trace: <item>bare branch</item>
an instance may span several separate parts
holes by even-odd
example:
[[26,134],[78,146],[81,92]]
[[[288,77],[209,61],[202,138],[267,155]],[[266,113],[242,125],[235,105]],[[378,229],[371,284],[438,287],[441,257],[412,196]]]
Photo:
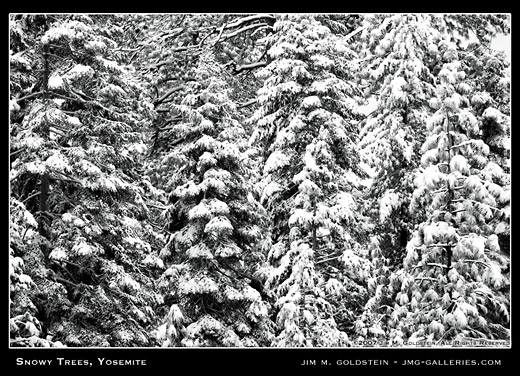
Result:
[[11,153],[10,154],[10,158],[11,158],[20,153],[24,151],[24,149],[19,149],[15,151]]
[[359,27],[359,28],[355,30],[346,36],[345,39],[348,40],[360,32],[365,28],[363,27]]
[[64,137],[68,136],[62,131],[55,127],[51,126],[49,127],[49,131],[59,135],[63,137]]
[[161,33],[160,37],[163,41],[169,38],[176,37],[182,34],[185,30],[185,29],[181,27],[171,30],[165,31],[162,33]]
[[22,201],[20,202],[23,204],[32,198],[37,196],[41,194],[41,192],[39,191],[29,196]]
[[451,247],[456,245],[452,243],[438,243],[436,244],[429,245],[426,247],[431,248],[440,247],[438,248],[446,247]]
[[427,266],[439,267],[440,268],[447,269],[448,267],[447,265],[436,263],[425,263],[427,264],[417,265],[411,268],[414,269],[415,269]]
[[161,113],[167,112],[171,111],[171,109],[166,107],[161,107],[163,108],[156,108],[155,111]]
[[462,259],[458,260],[458,261],[471,263],[475,263],[483,265],[488,268],[490,268],[490,265],[482,261],[478,260]]
[[61,178],[57,177],[52,177],[51,175],[51,179],[66,181],[75,183],[81,185],[82,185],[82,182],[64,173],[52,168],[48,167],[50,171],[60,175],[62,176]]
[[258,62],[247,64],[242,65],[234,68],[233,73],[234,75],[238,74],[243,71],[248,70],[254,69],[259,67],[263,67],[267,65],[267,62],[265,61],[258,61]]
[[315,265],[323,263],[334,260],[341,258],[343,256],[342,254],[340,255],[329,258],[320,260],[315,262]]
[[159,206],[154,204],[148,203],[146,203],[146,206],[149,207],[155,208],[161,210],[166,210],[170,207],[166,206]]
[[275,20],[275,16],[268,14],[258,14],[250,16],[240,18],[240,19],[233,23],[227,25],[226,29],[238,27],[247,22],[253,21],[261,19],[269,19],[273,21]]
[[272,31],[272,27],[268,25],[266,26],[262,26],[255,30],[251,33],[251,37],[252,37],[260,31],[264,29],[271,29]]
[[223,40],[216,40],[215,43],[219,42],[224,41],[231,38],[248,30],[257,28],[262,26],[266,26],[270,27],[268,24],[264,23],[260,24],[254,24],[246,26],[242,28],[229,33],[224,35],[222,39]]
[[257,98],[254,98],[246,102],[238,104],[237,106],[237,110],[238,109],[249,106],[250,105],[255,104],[257,102]]
[[180,21],[177,23],[176,27],[179,27],[184,21],[187,15],[188,14],[183,14]]
[[[157,63],[148,65],[146,68],[149,69],[156,68],[160,68],[161,66],[169,64],[177,61],[177,59],[173,58],[175,59],[172,59],[161,61]],[[186,51],[188,50],[188,46],[180,46],[182,47],[172,48],[168,50],[171,52],[181,52]]]
[[19,98],[15,98],[15,99],[17,102],[28,99],[32,97],[37,96],[43,94],[43,91],[39,91],[28,95],[24,97]]
[[454,214],[460,212],[466,211],[466,209],[456,209],[458,210],[454,210],[449,213]]
[[67,284],[72,286],[76,288],[79,288],[79,285],[76,284],[63,278],[56,276],[55,279],[56,281],[61,283],[63,284]]
[[[262,19],[275,20],[274,16],[267,14],[260,14],[252,16],[244,17],[239,20],[220,29],[218,36],[214,40],[211,45],[224,41],[248,30],[255,29],[261,29],[272,28],[272,26],[267,23],[254,23],[246,26],[239,29],[223,35],[222,31],[228,29],[238,27],[248,22]],[[206,39],[215,33],[217,29],[212,29],[197,45],[187,46],[182,46],[170,49],[170,52],[181,52],[198,49],[202,46]],[[175,62],[177,59],[169,59],[146,66],[147,69],[157,68]]]
[[63,99],[79,102],[81,103],[85,103],[86,101],[84,99],[78,98],[74,98],[70,97],[54,92],[50,92],[51,95],[54,95]]
[[156,105],[156,106],[164,102],[167,98],[173,94],[178,91],[186,88],[186,85],[182,84],[183,85],[180,85],[171,89],[162,96],[154,101],[154,105]]
[[425,280],[434,282],[438,282],[438,280],[434,278],[428,277],[416,277],[413,279],[417,281],[421,281],[421,282]]
[[[213,46],[217,43],[221,36],[226,26],[227,25],[222,25],[222,27],[221,27],[218,35],[214,44],[213,45]],[[210,35],[212,34],[208,34],[208,36]]]

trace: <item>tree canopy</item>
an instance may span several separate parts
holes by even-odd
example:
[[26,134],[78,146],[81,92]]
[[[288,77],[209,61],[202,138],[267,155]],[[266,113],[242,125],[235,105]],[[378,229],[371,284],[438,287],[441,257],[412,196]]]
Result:
[[9,26],[10,54],[10,251],[10,345],[19,347],[354,347],[373,339],[391,346],[432,343],[440,346],[461,339],[510,340],[510,62],[504,53],[491,48],[495,36],[510,33],[510,16],[498,14],[60,14],[11,14]]

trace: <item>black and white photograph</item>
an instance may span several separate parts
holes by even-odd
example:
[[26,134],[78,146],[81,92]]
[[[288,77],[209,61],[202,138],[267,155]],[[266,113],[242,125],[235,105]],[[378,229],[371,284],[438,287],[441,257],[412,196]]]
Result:
[[9,13],[9,350],[13,367],[143,368],[186,357],[248,363],[251,369],[267,369],[268,360],[294,369],[339,370],[346,375],[348,367],[479,366],[498,370],[502,353],[511,349],[511,13],[234,13]]

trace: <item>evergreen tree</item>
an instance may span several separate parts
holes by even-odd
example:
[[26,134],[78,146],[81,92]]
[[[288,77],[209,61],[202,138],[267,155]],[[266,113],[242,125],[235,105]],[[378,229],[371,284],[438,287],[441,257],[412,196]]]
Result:
[[[424,330],[416,331],[417,327],[413,324],[403,325],[400,318],[407,314],[414,319],[425,317],[416,306],[420,296],[414,296],[416,285],[412,283],[413,279],[406,268],[396,267],[395,263],[388,259],[387,244],[382,244],[383,236],[373,237],[370,246],[374,268],[373,276],[369,280],[369,290],[372,296],[367,303],[365,311],[356,324],[357,331],[364,338],[373,336],[389,340],[393,344],[399,344],[406,338],[412,334],[416,340]],[[430,30],[429,35],[438,35],[432,41],[438,41],[426,45],[430,59],[423,57],[422,61],[426,64],[429,71],[430,83],[439,86],[438,82],[445,83],[445,77],[434,77],[446,72],[442,70],[443,64],[459,54],[466,57],[470,63],[463,64],[460,69],[464,68],[469,74],[465,81],[458,84],[457,90],[468,97],[479,98],[487,96],[480,93],[478,87],[482,84],[482,80],[474,81],[472,76],[475,72],[472,66],[476,61],[471,53],[476,45],[470,45],[467,50],[461,43],[462,37],[455,32],[460,22],[466,24],[473,19],[470,15],[466,20],[456,17],[455,21],[449,17],[428,17],[429,22],[423,21],[420,28],[435,28],[443,34],[439,35],[437,31]],[[497,228],[503,231],[508,227],[508,200],[496,202],[496,209],[506,209],[496,213]],[[487,171],[491,170],[495,171],[494,183],[501,184],[507,191],[507,187],[497,181],[507,176],[491,162],[479,173],[486,174],[491,182],[491,177]],[[414,203],[410,208],[410,214],[419,222],[427,222],[431,217],[431,212],[424,210],[418,210]],[[476,105],[472,99],[473,109],[465,109],[464,116],[478,114],[480,110],[473,111]],[[424,105],[419,107],[423,113],[423,124],[427,114],[432,112],[438,108],[425,109]],[[418,126],[425,130],[424,134],[431,139],[431,130],[419,122]],[[418,165],[416,161],[414,169],[409,170],[409,181],[417,171]],[[483,132],[471,134],[475,140],[481,138]],[[400,307],[401,300],[408,306],[412,305],[411,309]],[[413,223],[410,219],[404,222],[413,229]],[[496,74],[493,78],[489,74],[489,82],[497,81]],[[394,131],[390,136],[384,135],[383,139],[396,137]],[[478,123],[483,130],[486,126],[484,121]],[[373,147],[372,138],[367,143],[368,147]],[[463,106],[469,107],[470,103],[467,99]],[[470,22],[473,30],[479,27]],[[469,85],[470,81],[476,87],[472,89]],[[444,42],[451,38],[455,43]],[[390,217],[395,220],[396,212]],[[413,299],[414,304],[409,303],[414,295]],[[414,315],[409,314],[415,309]],[[403,186],[398,192],[402,192]]]
[[[412,336],[444,339],[465,337],[488,338],[509,338],[509,313],[508,300],[503,292],[509,282],[502,274],[502,270],[509,267],[509,258],[501,253],[495,229],[498,224],[509,222],[507,212],[499,208],[509,201],[509,193],[493,181],[491,174],[485,173],[490,169],[499,174],[503,174],[494,163],[489,165],[489,146],[479,139],[480,125],[472,110],[467,96],[472,88],[464,82],[465,76],[454,45],[445,44],[443,69],[439,72],[438,97],[430,100],[430,106],[437,110],[426,122],[429,135],[422,148],[422,165],[424,169],[418,176],[411,208],[413,212],[426,211],[428,219],[419,226],[407,248],[408,252],[405,261],[405,270],[409,275],[406,285],[396,297],[400,306],[396,311],[396,319],[408,311],[414,313],[406,318],[414,319]],[[407,320],[400,324],[406,326]]]
[[[473,89],[469,98],[476,117],[479,122],[481,130],[478,137],[489,146],[489,162],[486,170],[493,182],[510,191],[510,159],[511,151],[510,98],[510,66],[503,53],[492,50],[489,43],[472,43],[461,54],[461,61],[467,73],[467,79]],[[495,228],[501,249],[504,253],[509,253],[510,233],[510,227],[506,220]],[[497,203],[499,208],[509,211],[509,202],[501,204]]]
[[[362,251],[349,228],[354,227],[357,221],[355,196],[359,187],[358,156],[355,145],[357,138],[355,126],[357,117],[356,102],[352,97],[352,87],[349,81],[353,67],[349,61],[354,56],[345,39],[334,36],[329,29],[310,16],[289,16],[280,18],[274,25],[274,40],[268,53],[271,63],[258,74],[266,81],[259,93],[259,108],[253,117],[259,130],[252,140],[263,140],[265,158],[262,200],[269,212],[272,225],[271,232],[272,245],[268,255],[272,268],[268,274],[267,287],[276,291],[278,298],[276,302],[278,333],[274,346],[343,346],[348,344],[347,334],[337,328],[332,301],[344,297],[348,289],[352,289],[353,295],[359,294],[357,283],[352,282],[364,277],[367,262],[359,255]],[[325,274],[327,270],[332,271],[330,278]]]
[[[48,347],[60,347],[64,345],[59,341],[54,341],[52,337],[44,334],[45,328],[41,318],[41,310],[34,303],[34,291],[38,286],[31,276],[35,276],[26,266],[27,262],[30,266],[32,260],[28,260],[27,255],[38,251],[38,246],[42,239],[36,230],[38,225],[34,217],[25,207],[23,203],[11,197],[10,204],[10,240],[9,265],[10,287],[10,345],[15,346]],[[51,304],[64,304],[59,301],[55,301]]]
[[419,150],[425,138],[424,121],[429,112],[426,101],[434,95],[434,77],[430,70],[439,58],[436,46],[442,34],[432,26],[439,16],[425,15],[377,15],[366,18],[362,38],[369,50],[365,51],[367,62],[360,77],[368,81],[367,94],[376,96],[377,106],[367,117],[362,134],[362,143],[364,159],[374,171],[374,176],[367,194],[376,207],[371,209],[373,220],[378,223],[376,232],[385,257],[391,261],[391,266],[399,267],[404,257],[406,244],[414,225],[414,216],[410,215],[408,208],[413,190],[413,176],[419,165]]
[[154,274],[163,267],[154,252],[164,239],[145,222],[148,214],[147,196],[153,196],[155,190],[139,174],[139,164],[146,150],[141,130],[152,114],[150,103],[141,97],[142,89],[134,78],[132,68],[121,65],[110,59],[111,50],[117,47],[115,42],[102,34],[107,32],[105,23],[101,27],[95,16],[30,16],[12,16],[12,33],[11,66],[18,79],[13,81],[11,89],[11,191],[14,199],[22,202],[38,223],[38,236],[29,244],[12,243],[13,257],[22,257],[28,274],[35,284],[29,296],[38,313],[42,338],[49,336],[69,346],[127,346],[150,345],[155,342],[148,334],[155,321],[154,308],[162,299],[154,290]]
[[269,305],[263,300],[264,291],[255,274],[256,269],[263,259],[257,245],[262,233],[262,210],[248,192],[248,161],[245,147],[243,129],[238,119],[235,105],[230,101],[225,83],[219,78],[222,72],[210,51],[200,56],[195,73],[196,80],[191,83],[183,101],[173,107],[183,118],[173,126],[172,131],[182,141],[164,157],[163,163],[175,171],[170,178],[171,187],[169,211],[172,235],[170,241],[160,254],[169,265],[162,278],[161,287],[165,292],[165,301],[171,306],[163,324],[156,333],[164,346],[267,346],[271,339],[268,311]]

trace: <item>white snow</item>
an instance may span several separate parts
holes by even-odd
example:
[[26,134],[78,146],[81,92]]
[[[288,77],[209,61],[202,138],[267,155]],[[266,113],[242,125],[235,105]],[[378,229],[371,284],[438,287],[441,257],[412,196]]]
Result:
[[45,162],[47,166],[51,168],[52,169],[62,172],[69,172],[73,169],[72,168],[69,163],[65,159],[63,155],[58,152],[54,152],[51,156],[49,156]]
[[233,227],[227,218],[223,216],[219,216],[212,218],[206,225],[203,232],[210,233],[220,234],[223,233],[230,233],[233,231]]
[[456,155],[451,159],[450,164],[450,169],[453,171],[458,171],[463,174],[465,175],[469,174],[469,166],[467,160],[461,155]]
[[59,89],[63,87],[64,83],[63,78],[60,76],[56,74],[54,74],[49,77],[48,84],[49,89]]
[[194,246],[188,249],[186,253],[189,258],[195,258],[212,259],[214,258],[212,253],[210,249],[203,243],[199,243]]
[[379,212],[380,222],[384,222],[392,213],[394,209],[400,205],[399,195],[393,190],[389,190],[384,193],[379,202],[380,208]]
[[58,247],[54,249],[53,249],[49,255],[49,258],[55,260],[59,261],[62,260],[67,260],[68,258],[68,256],[66,250],[62,247]]
[[329,58],[323,55],[317,54],[316,54],[311,57],[311,58],[315,65],[320,68],[329,68],[334,65],[334,62]]
[[73,81],[83,79],[89,79],[93,77],[95,73],[93,69],[89,66],[87,66],[80,64],[76,64],[71,70],[66,73],[65,77],[70,80]]
[[40,162],[30,162],[25,165],[26,170],[31,173],[36,174],[41,174],[45,173],[46,169],[44,164]]
[[279,169],[288,165],[289,165],[290,161],[290,157],[282,152],[280,151],[274,151],[268,158],[264,166],[264,174],[266,174],[277,171]]
[[304,108],[319,107],[321,106],[321,102],[319,97],[317,96],[308,96],[310,97],[305,97],[302,102],[302,105]]
[[210,208],[204,200],[197,205],[192,208],[188,213],[188,218],[191,219],[210,218],[211,216],[211,212]]
[[74,245],[72,249],[72,251],[81,256],[85,255],[89,255],[93,252],[93,248],[88,244],[84,241],[80,241]]
[[402,101],[406,98],[406,94],[403,90],[403,88],[407,83],[403,76],[398,76],[393,79],[391,84],[392,96],[396,101]]
[[12,114],[20,110],[20,107],[15,99],[10,99],[9,102],[9,108],[10,114]]

